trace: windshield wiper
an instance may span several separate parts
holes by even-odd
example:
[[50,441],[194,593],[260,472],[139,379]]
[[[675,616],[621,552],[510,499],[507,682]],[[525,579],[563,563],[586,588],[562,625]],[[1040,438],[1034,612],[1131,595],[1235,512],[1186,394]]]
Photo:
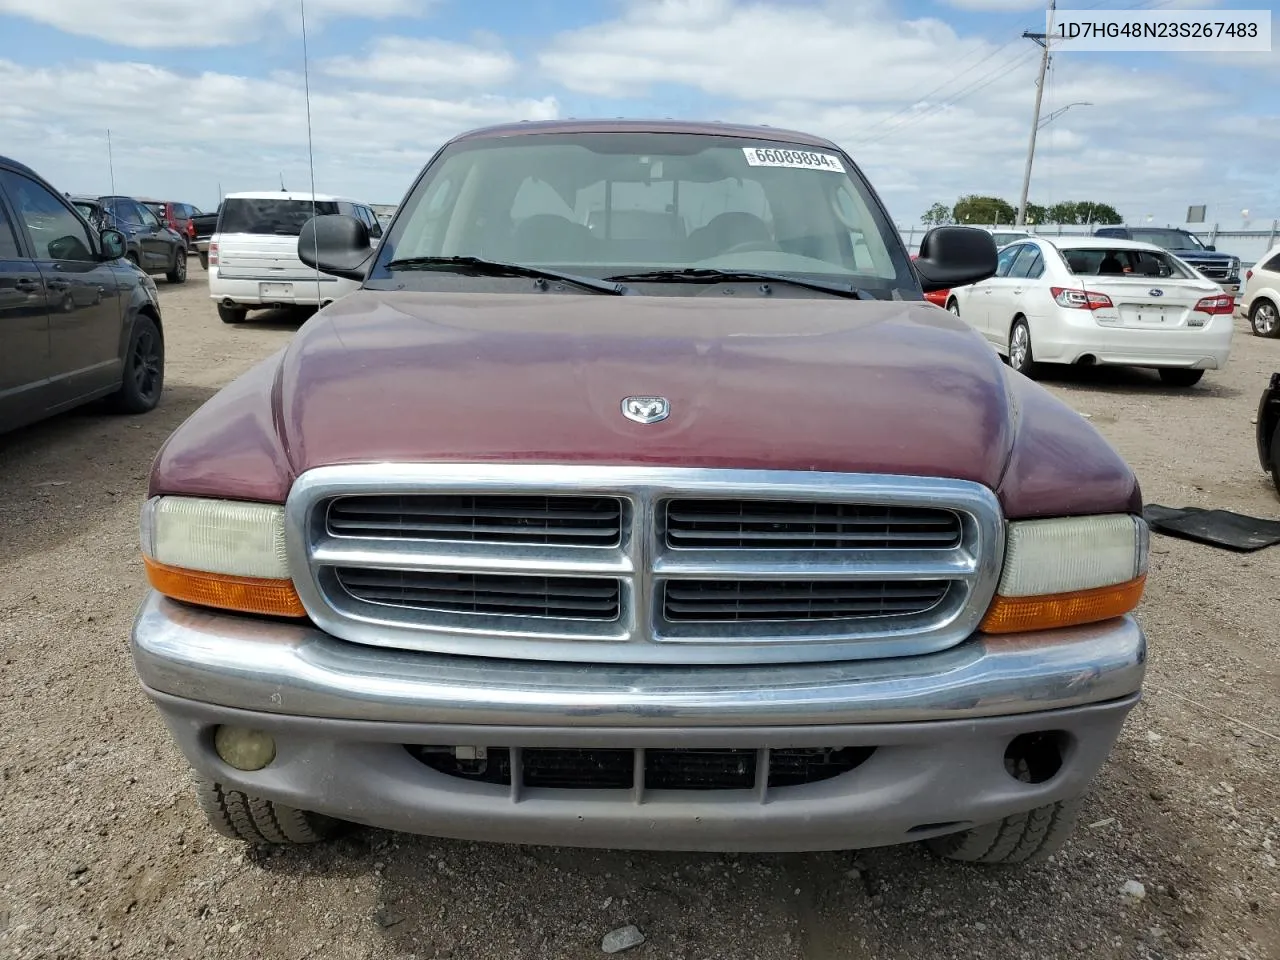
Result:
[[390,269],[438,269],[492,276],[528,277],[543,281],[558,281],[571,284],[600,293],[615,295],[625,295],[631,292],[619,282],[569,274],[550,269],[489,260],[472,256],[420,256],[392,260],[386,265]]
[[607,280],[634,282],[755,282],[788,284],[814,290],[857,299],[875,299],[872,294],[856,286],[816,280],[785,274],[735,269],[701,268],[685,268],[652,271],[608,277]]

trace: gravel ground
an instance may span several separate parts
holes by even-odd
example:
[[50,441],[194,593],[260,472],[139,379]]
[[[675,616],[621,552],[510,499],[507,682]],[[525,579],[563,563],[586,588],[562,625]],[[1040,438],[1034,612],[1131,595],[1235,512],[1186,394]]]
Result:
[[[118,418],[90,408],[0,438],[0,764],[0,956],[22,958],[134,957],[237,958],[568,958],[600,956],[603,935],[634,923],[648,939],[625,956],[696,960],[854,957],[1010,960],[1080,955],[1098,958],[1280,958],[1280,664],[1280,548],[1242,556],[1157,536],[1143,615],[1151,640],[1150,685],[1088,801],[1076,839],[1050,863],[994,872],[938,862],[914,847],[813,855],[749,856],[629,853],[480,845],[358,830],[327,847],[273,853],[250,850],[210,832],[196,808],[184,766],[134,680],[125,639],[143,587],[135,527],[150,458],[168,433],[220,386],[289,340],[299,320],[282,315],[231,328],[218,322],[197,266],[187,286],[161,288],[168,340],[168,386],[161,408],[146,417]],[[1168,390],[1146,372],[1070,371],[1046,383],[1098,426],[1139,471],[1148,500],[1169,505],[1212,505],[1275,518],[1280,502],[1255,460],[1251,421],[1267,375],[1280,367],[1280,341],[1259,341],[1240,330],[1231,364],[1190,391]],[[1142,897],[1122,892],[1129,880],[1142,884]]]

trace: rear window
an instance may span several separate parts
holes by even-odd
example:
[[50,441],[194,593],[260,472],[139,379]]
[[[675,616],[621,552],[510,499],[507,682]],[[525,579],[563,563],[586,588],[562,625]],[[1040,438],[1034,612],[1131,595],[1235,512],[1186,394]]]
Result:
[[1064,260],[1073,274],[1085,276],[1122,276],[1126,275],[1169,278],[1188,278],[1192,275],[1178,265],[1171,257],[1163,253],[1139,250],[1095,248],[1091,249],[1069,249],[1061,251]]
[[223,204],[218,224],[218,233],[271,234],[289,236],[298,236],[302,227],[312,216],[338,214],[338,203],[331,201],[321,201],[314,204],[310,201],[272,198],[228,198]]

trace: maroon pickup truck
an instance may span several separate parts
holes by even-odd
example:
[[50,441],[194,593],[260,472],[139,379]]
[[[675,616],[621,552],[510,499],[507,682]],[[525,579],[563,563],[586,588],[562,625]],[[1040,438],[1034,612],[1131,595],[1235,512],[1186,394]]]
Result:
[[922,841],[943,857],[992,863],[1024,860],[1054,850],[1070,832],[1074,810],[1141,693],[1146,645],[1133,617],[1146,574],[1147,537],[1135,475],[1087,422],[1028,379],[1010,371],[976,332],[923,300],[923,292],[978,281],[994,272],[996,250],[988,233],[955,226],[931,231],[913,263],[878,198],[849,157],[826,139],[769,128],[622,121],[523,123],[458,136],[428,163],[376,247],[364,222],[334,214],[309,221],[298,242],[304,261],[363,286],[308,320],[288,347],[218,393],[174,433],[155,459],[141,540],[152,589],[136,619],[131,644],[139,676],[194,770],[199,801],[216,830],[253,843],[314,842],[348,822],[454,838],[648,849],[802,851]]

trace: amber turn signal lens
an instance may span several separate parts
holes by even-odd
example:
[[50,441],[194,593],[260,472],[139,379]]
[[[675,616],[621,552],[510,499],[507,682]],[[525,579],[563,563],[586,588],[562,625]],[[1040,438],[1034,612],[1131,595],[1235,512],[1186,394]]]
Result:
[[173,599],[200,605],[248,613],[300,618],[307,615],[291,581],[233,576],[185,569],[169,566],[144,557],[149,583],[160,593]]
[[1120,616],[1134,609],[1141,598],[1145,583],[1144,575],[1120,584],[1059,594],[1021,597],[996,597],[980,626],[980,630],[994,634],[1044,630],[1096,622]]

